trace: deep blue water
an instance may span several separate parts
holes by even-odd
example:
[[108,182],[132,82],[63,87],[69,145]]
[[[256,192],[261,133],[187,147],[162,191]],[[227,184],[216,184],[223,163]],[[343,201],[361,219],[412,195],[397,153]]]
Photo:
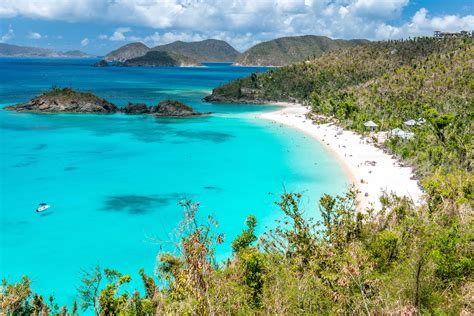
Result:
[[[301,133],[285,127],[255,118],[256,112],[272,110],[273,106],[208,104],[200,101],[215,86],[257,71],[265,71],[265,68],[233,67],[227,64],[212,64],[199,68],[91,68],[95,60],[53,59],[0,59],[0,107],[28,100],[53,86],[69,87],[94,93],[120,106],[130,102],[143,102],[152,105],[169,98],[181,100],[201,111],[215,112],[213,116],[188,119],[157,119],[145,116],[59,114],[55,115],[0,112],[0,277],[16,282],[23,274],[31,277],[34,290],[46,295],[55,294],[60,305],[74,301],[80,278],[80,270],[98,264],[132,275],[133,281],[129,290],[142,288],[136,271],[143,266],[150,275],[154,270],[156,256],[162,246],[159,241],[175,239],[174,231],[182,217],[182,209],[176,204],[185,197],[201,203],[200,215],[203,219],[210,213],[220,222],[216,231],[226,234],[226,242],[216,250],[219,259],[230,255],[230,242],[242,229],[246,215],[257,215],[260,232],[282,216],[274,204],[284,190],[304,193],[303,205],[309,215],[317,217],[317,202],[322,193],[340,193],[346,188],[347,180],[340,167],[320,145]],[[47,202],[53,206],[49,211],[39,214],[34,212],[39,202]]]

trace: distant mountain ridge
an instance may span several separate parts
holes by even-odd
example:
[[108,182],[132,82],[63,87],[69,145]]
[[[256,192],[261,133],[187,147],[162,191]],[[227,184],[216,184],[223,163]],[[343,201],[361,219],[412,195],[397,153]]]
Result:
[[311,56],[318,57],[324,53],[338,49],[352,47],[370,42],[369,41],[357,39],[351,40],[331,39],[324,36],[306,35],[302,36],[284,37],[265,42],[260,43],[252,47],[239,56],[234,65],[247,66],[282,66],[301,61]]
[[22,46],[0,43],[0,57],[64,57],[87,58],[91,58],[96,56],[77,50],[73,50],[65,52],[61,52],[49,49],[43,48],[34,47]]
[[123,62],[129,59],[141,57],[150,51],[160,51],[176,53],[190,58],[199,62],[234,62],[240,53],[228,43],[224,41],[212,39],[208,39],[202,41],[190,42],[176,41],[171,43],[150,48],[144,44],[139,42],[127,44],[109,53],[105,57],[105,61],[116,61]]

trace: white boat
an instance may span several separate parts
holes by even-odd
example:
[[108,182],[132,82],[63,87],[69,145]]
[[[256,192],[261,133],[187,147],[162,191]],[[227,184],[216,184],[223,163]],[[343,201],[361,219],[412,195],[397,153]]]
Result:
[[42,212],[50,208],[52,206],[45,203],[40,203],[38,209],[37,207],[36,212]]

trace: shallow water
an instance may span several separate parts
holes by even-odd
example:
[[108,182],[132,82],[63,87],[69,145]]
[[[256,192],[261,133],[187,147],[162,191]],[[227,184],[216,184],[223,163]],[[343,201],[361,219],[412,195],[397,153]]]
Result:
[[[122,107],[129,101],[154,105],[160,100],[170,98],[181,100],[201,111],[216,112],[213,116],[188,119],[157,119],[145,116],[59,114],[55,115],[0,112],[0,277],[16,282],[23,274],[31,277],[34,289],[45,295],[55,294],[60,305],[74,301],[80,278],[80,270],[97,264],[116,269],[135,278],[130,288],[142,289],[136,273],[141,266],[152,275],[155,265],[155,259],[162,246],[159,242],[173,239],[175,230],[182,217],[182,209],[176,204],[184,198],[201,202],[201,218],[211,214],[220,222],[216,231],[226,234],[226,242],[217,249],[217,257],[222,259],[230,255],[230,242],[242,229],[246,215],[257,215],[260,232],[282,215],[273,204],[284,190],[304,193],[303,204],[311,216],[318,217],[316,204],[322,193],[340,193],[347,187],[347,180],[342,170],[322,147],[304,134],[276,124],[254,118],[256,112],[270,110],[270,106],[207,104],[200,100],[219,84],[263,69],[216,64],[201,68],[94,68],[90,66],[96,60],[50,59],[0,59],[0,102],[3,106],[27,100],[52,86],[70,86],[76,89],[91,91]],[[53,205],[49,211],[37,215],[34,210],[41,201]]]

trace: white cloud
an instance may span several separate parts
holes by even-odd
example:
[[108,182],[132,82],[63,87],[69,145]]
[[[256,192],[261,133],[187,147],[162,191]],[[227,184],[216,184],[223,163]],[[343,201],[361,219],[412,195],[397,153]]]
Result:
[[[200,41],[209,38],[201,34],[197,33],[175,32],[166,32],[162,34],[156,32],[151,35],[144,38],[140,38],[136,37],[134,41],[141,41],[151,46],[162,45],[160,44],[165,44],[176,41],[183,41],[187,42],[194,41]],[[134,39],[129,39],[132,40]]]
[[409,4],[410,0],[205,0],[74,0],[45,0],[41,1],[25,0],[0,0],[0,18],[20,16],[38,19],[77,22],[98,21],[134,27],[151,27],[150,36],[139,37],[131,32],[131,27],[118,28],[110,35],[101,34],[98,39],[117,41],[141,40],[153,44],[176,40],[193,40],[199,38],[218,38],[225,39],[238,48],[243,49],[255,42],[281,36],[309,34],[325,35],[335,38],[357,38],[380,39],[396,38],[431,34],[435,29],[456,31],[463,29],[474,30],[474,15],[467,10],[460,10],[460,15],[447,15],[431,16],[426,9],[421,9],[405,23],[398,22],[404,10]]
[[432,34],[433,30],[448,31],[470,30],[474,29],[474,16],[472,15],[463,16],[455,15],[447,15],[430,17],[427,9],[422,8],[416,12],[409,22],[397,27],[383,24],[377,29],[377,38],[398,38],[410,36],[420,36],[428,34]]
[[84,38],[81,42],[81,46],[85,47],[86,46],[89,44],[89,39],[88,38]]
[[40,33],[36,32],[30,32],[29,31],[28,36],[29,39],[38,40],[42,38],[42,35]]
[[410,0],[357,0],[350,5],[350,11],[355,15],[373,18],[380,19],[391,19],[399,17],[402,12],[403,8],[408,5],[409,1]]
[[109,37],[109,40],[114,41],[124,41],[126,38],[125,33],[131,32],[131,28],[127,27],[119,27],[121,28],[117,28],[113,34]]
[[9,41],[10,39],[14,37],[14,31],[11,25],[9,25],[8,30],[7,32],[0,37],[0,43],[4,43]]

